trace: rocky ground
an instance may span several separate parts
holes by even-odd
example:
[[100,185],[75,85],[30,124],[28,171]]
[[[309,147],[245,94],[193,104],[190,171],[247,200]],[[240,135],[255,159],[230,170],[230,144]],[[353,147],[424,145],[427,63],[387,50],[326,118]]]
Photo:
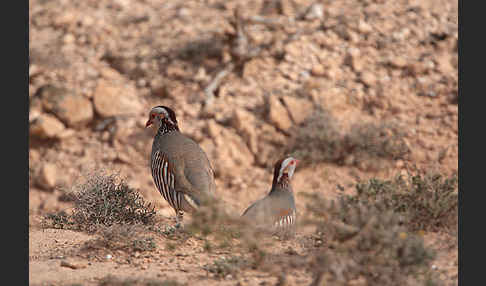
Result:
[[[353,193],[356,181],[375,177],[388,178],[414,170],[433,169],[447,175],[458,170],[458,77],[457,73],[458,3],[451,0],[345,1],[264,1],[213,1],[99,0],[95,1],[31,0],[29,4],[30,37],[29,96],[30,101],[29,192],[29,277],[31,285],[97,285],[108,273],[120,278],[136,276],[204,285],[274,285],[276,277],[251,269],[236,281],[209,276],[201,266],[225,254],[204,252],[200,241],[189,239],[173,253],[160,248],[146,257],[133,257],[133,263],[121,263],[115,252],[112,259],[95,259],[76,255],[76,248],[93,236],[81,232],[42,228],[44,214],[72,208],[72,203],[64,197],[83,177],[96,170],[119,172],[132,187],[139,189],[145,200],[154,204],[160,221],[165,221],[174,214],[152,184],[148,163],[154,130],[144,128],[150,108],[157,105],[171,106],[176,112],[181,130],[199,143],[209,156],[216,173],[217,192],[231,212],[240,213],[252,202],[264,195],[270,187],[273,163],[284,153],[293,153],[303,161],[293,179],[298,209],[305,211],[306,201],[302,193],[318,193],[333,199],[341,193]],[[425,241],[439,252],[434,264],[446,285],[457,285],[457,244],[451,248],[446,233],[425,233]],[[312,132],[327,134],[317,154],[306,154],[301,138],[316,119],[322,121]],[[288,285],[308,285],[312,279],[304,272],[295,272],[287,281]],[[365,155],[373,144],[359,141],[368,136],[379,144],[376,157]],[[274,252],[292,247],[299,253],[301,245],[294,241],[284,241]],[[390,137],[399,139],[399,146],[390,143]],[[158,237],[155,242],[163,246],[164,238]],[[75,265],[66,266],[67,257]]]

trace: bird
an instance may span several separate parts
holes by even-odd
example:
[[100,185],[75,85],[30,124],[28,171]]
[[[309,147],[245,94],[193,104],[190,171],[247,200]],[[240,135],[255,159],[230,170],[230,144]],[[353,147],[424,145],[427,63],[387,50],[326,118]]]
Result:
[[294,229],[296,222],[296,209],[293,191],[291,184],[291,180],[299,161],[291,156],[287,156],[277,161],[274,166],[274,175],[271,189],[266,196],[250,205],[242,214],[241,216],[251,222],[256,224],[257,227],[269,227],[278,230],[289,230]]
[[214,172],[210,162],[206,154],[198,144],[190,138],[180,132],[175,112],[167,106],[160,105],[152,108],[149,113],[149,117],[146,123],[146,128],[152,125],[157,126],[157,132],[153,140],[150,162],[150,166],[153,180],[156,187],[163,197],[175,211],[176,215],[176,228],[181,227],[184,213],[194,213],[204,202],[213,197],[216,189],[214,177]]

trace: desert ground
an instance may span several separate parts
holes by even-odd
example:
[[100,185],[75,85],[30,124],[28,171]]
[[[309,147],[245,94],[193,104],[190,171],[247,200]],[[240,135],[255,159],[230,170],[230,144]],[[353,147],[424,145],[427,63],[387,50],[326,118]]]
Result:
[[[458,169],[458,2],[450,0],[354,0],[332,1],[285,0],[217,1],[98,0],[94,1],[30,0],[29,9],[29,285],[379,285],[381,270],[362,269],[374,263],[336,268],[338,261],[351,266],[334,247],[332,234],[299,224],[294,238],[284,239],[271,235],[261,239],[266,256],[259,260],[245,251],[243,238],[233,238],[226,246],[207,248],[209,238],[186,231],[163,231],[173,223],[174,212],[155,188],[150,171],[149,160],[155,129],[144,127],[151,107],[159,105],[170,106],[176,113],[181,131],[197,142],[207,154],[215,171],[218,197],[229,214],[239,216],[248,205],[267,194],[272,182],[273,164],[285,154],[292,154],[301,161],[292,180],[298,213],[302,219],[311,214],[309,195],[316,195],[330,201],[344,195],[357,196],[356,185],[374,179],[383,181],[427,173],[441,174],[444,179],[455,175]],[[88,177],[98,172],[116,173],[154,207],[156,212],[151,230],[139,231],[150,238],[150,247],[140,249],[93,246],[103,235],[102,231],[85,231],[49,223],[48,215],[71,212],[75,206],[72,196]],[[421,238],[425,247],[436,253],[430,262],[397,284],[423,285],[422,276],[432,277],[428,285],[458,285],[457,230],[453,224],[413,227],[407,235]],[[331,257],[322,268],[313,255],[321,252]],[[458,212],[457,205],[444,214]],[[188,226],[195,219],[187,215]],[[243,258],[252,263],[236,263]]]

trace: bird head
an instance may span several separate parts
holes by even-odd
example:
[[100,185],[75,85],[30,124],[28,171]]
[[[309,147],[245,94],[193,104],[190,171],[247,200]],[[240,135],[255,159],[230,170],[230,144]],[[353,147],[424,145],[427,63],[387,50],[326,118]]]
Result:
[[155,124],[158,129],[162,125],[177,126],[177,120],[174,111],[168,107],[164,106],[155,106],[157,107],[153,107],[149,113],[149,117],[147,122],[146,123],[146,127],[148,127],[153,124]]
[[291,179],[294,173],[296,167],[299,161],[296,159],[292,157],[288,156],[281,159],[275,163],[274,172],[274,183],[278,183],[279,182],[285,177],[289,180]]

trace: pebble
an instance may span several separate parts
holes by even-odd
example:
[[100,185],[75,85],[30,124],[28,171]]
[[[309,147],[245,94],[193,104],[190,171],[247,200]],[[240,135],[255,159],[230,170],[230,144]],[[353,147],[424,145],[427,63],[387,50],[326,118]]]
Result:
[[310,20],[315,19],[319,19],[323,18],[324,14],[324,9],[323,5],[318,3],[313,3],[309,8],[305,16],[305,19]]
[[63,42],[66,44],[70,44],[74,43],[75,39],[74,35],[73,35],[69,33],[67,34],[63,37]]
[[366,34],[371,33],[373,29],[371,25],[366,22],[362,20],[360,20],[358,24],[358,29],[361,33]]

